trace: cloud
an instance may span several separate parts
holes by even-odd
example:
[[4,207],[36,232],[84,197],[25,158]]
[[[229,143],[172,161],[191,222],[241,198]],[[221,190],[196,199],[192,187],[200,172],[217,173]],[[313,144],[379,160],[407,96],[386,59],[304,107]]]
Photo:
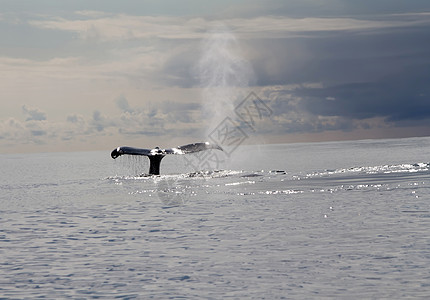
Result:
[[168,135],[175,136],[181,135],[187,128],[193,132],[198,132],[197,128],[201,127],[201,107],[200,103],[175,101],[169,100],[153,102],[152,104],[144,108],[140,107],[134,107],[130,105],[125,97],[121,95],[115,102],[122,112],[119,119],[115,120],[115,125],[119,133],[125,135],[135,135],[164,136]]
[[23,124],[19,121],[13,118],[8,118],[0,123],[0,134],[1,138],[10,142],[13,141],[18,138],[21,138],[21,134],[25,128]]
[[132,113],[133,113],[134,109],[130,107],[130,106],[127,99],[123,96],[121,96],[117,98],[115,102],[118,108],[122,110],[123,112]]
[[41,121],[46,120],[46,116],[45,112],[42,111],[37,108],[29,108],[25,105],[23,105],[22,108],[22,110],[25,115],[27,115],[27,117],[26,121],[33,121],[31,120],[37,121]]
[[314,133],[321,133],[327,131],[351,131],[355,129],[362,128],[366,125],[369,120],[362,121],[362,122],[341,116],[325,116],[314,114],[303,107],[303,98],[297,95],[297,91],[301,89],[319,89],[319,84],[309,84],[301,86],[280,86],[264,87],[257,92],[261,99],[272,111],[271,116],[265,116],[260,119],[256,119],[253,135],[267,136],[276,135]]
[[200,103],[186,102],[179,102],[168,100],[167,101],[163,101],[158,103],[158,105],[162,112],[165,113],[179,112],[194,111],[200,111],[201,109],[201,105]]
[[[356,119],[363,119],[377,117],[385,118],[386,121],[395,123],[406,120],[413,120],[420,122],[430,119],[430,93],[429,82],[430,74],[429,69],[430,65],[424,65],[420,68],[415,66],[413,72],[407,71],[401,73],[393,74],[378,81],[372,82],[350,83],[333,86],[328,86],[318,89],[308,90],[304,89],[296,92],[302,99],[302,108],[316,115],[327,116],[339,116]],[[335,100],[329,100],[326,98],[334,98]]]
[[43,136],[47,134],[48,133],[44,130],[31,130],[31,134],[34,136]]
[[0,122],[0,138],[3,144],[10,145],[27,145],[31,144],[42,145],[47,143],[56,136],[58,129],[55,125],[45,120],[27,120],[24,122],[22,122],[13,118],[8,119]]
[[171,39],[175,40],[182,39],[200,39],[204,38],[207,30],[216,27],[221,22],[233,30],[234,34],[242,38],[276,38],[297,36],[298,33],[311,33],[333,31],[357,31],[414,26],[430,23],[426,15],[416,15],[412,19],[410,14],[404,18],[400,15],[377,20],[364,18],[340,17],[304,17],[300,18],[283,16],[263,15],[247,18],[235,17],[216,20],[197,17],[160,16],[139,16],[123,14],[110,14],[94,12],[77,12],[79,18],[67,18],[54,17],[46,19],[30,20],[29,24],[37,28],[66,31],[76,33],[79,38],[86,40],[94,40],[103,42],[110,41],[145,39]]
[[[358,129],[403,126],[427,126],[430,114],[429,101],[430,40],[429,31],[430,24],[429,13],[420,11],[429,1],[415,2],[409,6],[396,0],[385,11],[379,2],[368,6],[343,0],[311,0],[272,1],[268,4],[251,0],[237,10],[230,3],[221,14],[208,17],[185,16],[178,13],[167,15],[108,12],[90,10],[53,14],[22,14],[3,16],[2,23],[13,27],[12,21],[21,18],[16,32],[24,26],[29,32],[41,34],[47,39],[51,39],[51,44],[19,34],[11,35],[17,42],[17,51],[6,50],[0,54],[0,80],[4,93],[13,97],[3,114],[9,116],[21,108],[23,116],[0,121],[2,141],[32,142],[84,141],[127,138],[194,136],[203,134],[207,121],[202,115],[201,90],[207,78],[197,67],[205,49],[205,41],[211,29],[223,23],[240,45],[241,51],[228,65],[233,68],[233,74],[246,72],[236,64],[248,60],[254,71],[255,86],[253,80],[244,80],[274,111],[269,119],[262,120],[256,134],[310,133],[342,130],[348,132]],[[210,67],[221,67],[218,57],[210,62]],[[22,106],[22,99],[31,99],[31,104],[38,107]],[[18,47],[24,38],[28,40],[28,47]],[[51,47],[57,36],[63,37],[61,41]],[[373,6],[378,13],[371,12]]]
[[84,117],[82,115],[76,114],[71,114],[67,116],[66,121],[69,122],[73,124],[81,124],[85,123]]
[[91,127],[91,129],[95,129],[99,133],[110,127],[116,127],[115,121],[111,120],[111,118],[103,114],[98,110],[95,110],[93,113],[92,118],[90,123]]
[[403,14],[407,12],[412,13],[425,11],[429,11],[430,6],[427,0],[405,1],[400,0],[380,1],[364,0],[360,1],[340,0],[282,0],[261,1],[255,0],[248,0],[244,6],[241,2],[237,4],[233,2],[223,13],[224,15],[248,17],[249,18],[263,15],[280,16],[287,16],[295,18],[312,17],[354,16],[380,16],[383,14]]
[[[321,18],[315,17],[299,18],[266,15],[249,18],[234,17],[217,20],[201,18],[165,16],[138,16],[90,11],[81,11],[66,18],[51,17],[37,18],[28,23],[40,29],[73,32],[90,44],[96,55],[60,57],[42,61],[20,59],[0,58],[0,69],[4,71],[6,77],[30,74],[53,80],[99,80],[103,81],[123,79],[141,85],[153,86],[158,85],[188,88],[198,86],[200,81],[196,77],[195,67],[202,52],[200,41],[207,37],[208,30],[223,23],[239,40],[246,50],[243,54],[253,65],[259,85],[286,84],[285,80],[298,83],[317,81],[328,71],[341,77],[357,68],[368,67],[359,61],[366,55],[375,55],[375,60],[379,65],[376,55],[381,55],[386,48],[390,52],[398,46],[392,44],[398,35],[406,39],[411,32],[418,38],[404,42],[401,47],[406,48],[410,42],[418,44],[425,39],[430,20],[426,14],[405,14],[393,16],[387,15],[369,19],[364,16],[353,18],[327,17]],[[386,67],[373,64],[375,68],[367,70],[368,74],[380,74]],[[109,41],[120,45],[115,49],[104,43]],[[419,49],[420,45],[412,45],[409,49]],[[360,75],[366,70],[358,70],[355,74]],[[367,46],[377,44],[377,48]]]
[[[263,46],[260,39],[249,43],[254,55],[252,61],[258,77],[258,85],[266,89],[275,113],[275,121],[286,131],[313,132],[319,128],[326,130],[372,129],[386,127],[395,127],[428,126],[430,118],[430,80],[430,63],[429,59],[430,43],[428,25],[392,29],[373,32],[362,32],[358,34],[323,34],[312,39],[306,38],[281,39],[275,40],[268,46]],[[320,85],[313,89],[302,84],[306,82],[316,82]],[[274,86],[283,87],[276,90]]]
[[428,127],[430,119],[430,103],[429,99],[430,91],[426,82],[430,75],[428,69],[423,68],[422,72],[413,76],[402,74],[396,74],[379,82],[352,83],[334,86],[326,86],[318,84],[275,86],[268,86],[260,88],[257,92],[261,98],[271,109],[273,113],[270,117],[260,122],[259,131],[269,134],[304,133],[316,133],[328,131],[343,131],[347,132],[364,129],[369,130],[384,128],[405,127]]
[[94,39],[98,41],[126,40],[152,38],[163,38],[178,39],[199,38],[204,30],[205,23],[203,19],[198,18],[192,19],[182,17],[150,16],[137,16],[122,14],[106,15],[102,13],[98,15],[93,12],[92,14],[83,15],[80,12],[80,16],[88,18],[68,19],[56,17],[46,20],[34,20],[29,22],[32,26],[47,29],[67,31],[76,33],[82,39],[89,40]]
[[192,124],[199,123],[201,122],[201,103],[185,103],[170,101],[165,101],[160,105],[160,109],[163,114],[165,114],[166,121],[170,124],[174,124],[179,123],[188,124],[188,126],[192,126]]

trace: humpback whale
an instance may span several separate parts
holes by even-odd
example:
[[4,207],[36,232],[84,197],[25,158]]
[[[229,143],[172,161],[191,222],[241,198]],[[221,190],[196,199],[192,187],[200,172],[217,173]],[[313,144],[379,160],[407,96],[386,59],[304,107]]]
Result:
[[149,175],[160,175],[160,167],[161,161],[165,155],[170,154],[175,154],[180,155],[202,151],[207,150],[214,149],[223,151],[223,149],[218,145],[207,142],[197,143],[189,144],[172,148],[164,149],[160,149],[158,146],[153,149],[144,149],[124,146],[118,147],[111,152],[111,157],[114,159],[122,155],[140,155],[147,156],[150,161]]

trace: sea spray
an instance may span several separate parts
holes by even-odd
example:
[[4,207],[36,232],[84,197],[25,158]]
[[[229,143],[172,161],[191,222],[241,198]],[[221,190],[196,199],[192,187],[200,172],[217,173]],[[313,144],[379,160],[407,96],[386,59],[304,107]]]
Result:
[[234,110],[235,106],[244,96],[243,89],[249,85],[253,72],[249,62],[244,57],[239,45],[238,41],[232,32],[225,25],[219,25],[208,32],[207,38],[203,41],[202,54],[198,67],[199,79],[203,89],[202,98],[203,115],[206,122],[206,137],[225,117],[234,117]]

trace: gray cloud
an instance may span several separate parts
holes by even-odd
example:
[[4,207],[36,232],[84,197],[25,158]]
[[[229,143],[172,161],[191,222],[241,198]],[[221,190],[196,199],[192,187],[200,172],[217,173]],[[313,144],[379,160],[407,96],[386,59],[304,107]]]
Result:
[[[303,106],[303,98],[296,94],[305,87],[287,88],[277,87],[275,88],[266,88],[260,93],[261,99],[272,110],[272,114],[257,121],[254,127],[255,131],[253,134],[260,135],[277,135],[303,133],[320,133],[326,131],[334,131],[338,130],[347,131],[366,127],[368,124],[368,120],[360,121],[355,120],[342,116],[324,116],[313,113]],[[309,91],[314,88],[308,87]]]
[[91,125],[91,129],[95,129],[97,132],[101,132],[110,127],[116,127],[115,122],[114,122],[108,117],[102,114],[99,110],[94,110],[96,111],[93,111],[92,119],[90,123]]
[[198,76],[196,68],[198,62],[198,58],[200,55],[199,50],[199,44],[192,40],[187,42],[186,41],[187,46],[186,49],[173,54],[167,59],[159,70],[154,74],[159,81],[167,85],[173,86],[177,86],[185,88],[189,88],[198,85]]
[[272,110],[273,113],[269,120],[265,120],[263,131],[267,134],[298,133],[315,133],[334,130],[349,131],[360,129],[374,129],[392,127],[428,127],[430,120],[430,103],[429,98],[430,90],[425,83],[430,76],[428,69],[411,77],[394,75],[378,82],[353,83],[334,86],[304,85],[277,87],[266,87],[260,93],[261,97]]
[[[430,117],[430,27],[425,24],[410,27],[383,29],[377,31],[324,33],[312,38],[302,37],[276,40],[263,46],[262,40],[251,41],[249,45],[254,45],[257,55],[253,61],[260,86],[289,85],[297,84],[298,89],[277,91],[278,100],[271,102],[274,112],[286,120],[280,123],[291,129],[295,128],[303,132],[312,132],[319,128],[326,130],[351,130],[351,128],[373,128],[377,126],[428,126]],[[318,82],[322,85],[317,88],[309,88],[301,84],[307,82]],[[365,121],[373,118],[380,118],[385,124]],[[330,122],[320,121],[330,119]]]
[[422,125],[426,125],[430,116],[430,64],[419,65],[412,68],[405,68],[403,72],[394,74],[373,82],[348,83],[316,89],[304,89],[297,91],[297,95],[305,99],[301,102],[302,108],[316,115],[329,116],[339,116],[357,119],[361,119],[377,117],[383,117],[388,122],[397,122],[407,120],[414,120],[418,123],[422,122]]
[[25,105],[23,105],[22,108],[23,113],[26,115],[27,115],[27,117],[26,121],[41,121],[46,120],[46,116],[45,112],[42,111],[37,108],[29,108]]
[[359,15],[359,17],[386,14],[390,14],[410,12],[430,11],[430,3],[426,0],[413,0],[409,1],[397,0],[364,0],[360,1],[342,0],[275,0],[267,1],[251,0],[246,2],[246,7],[242,3],[238,4],[233,1],[223,12],[224,15],[251,17],[265,15],[299,17],[320,17],[347,16]]
[[118,97],[115,102],[117,107],[122,111],[124,112],[133,113],[134,109],[130,107],[130,106],[127,99],[123,95],[119,97]]
[[84,123],[85,121],[84,122],[84,117],[82,115],[76,114],[71,114],[67,116],[66,121],[74,124]]
[[359,32],[331,32],[321,33],[316,37],[300,37],[274,40],[269,43],[263,40],[250,41],[248,47],[254,51],[254,57],[252,61],[258,77],[258,85],[266,85],[311,82],[323,82],[329,84],[344,82],[356,82],[374,80],[387,76],[394,72],[400,72],[406,67],[413,65],[418,66],[423,63],[429,63],[430,38],[430,26],[411,27]]
[[43,136],[47,134],[48,133],[44,130],[31,130],[31,134],[34,136]]
[[159,108],[160,108],[163,113],[182,112],[201,110],[201,104],[199,103],[184,102],[186,103],[168,100],[167,101],[163,101],[158,103]]
[[121,116],[116,125],[123,132],[133,132],[133,134],[148,132],[153,132],[154,130],[141,129],[144,128],[158,128],[154,131],[161,134],[166,132],[165,126],[168,125],[178,123],[185,123],[189,124],[201,121],[198,120],[201,109],[201,103],[172,101],[174,100],[156,101],[144,108],[131,106],[125,96],[121,96],[115,100],[116,105],[122,112]]

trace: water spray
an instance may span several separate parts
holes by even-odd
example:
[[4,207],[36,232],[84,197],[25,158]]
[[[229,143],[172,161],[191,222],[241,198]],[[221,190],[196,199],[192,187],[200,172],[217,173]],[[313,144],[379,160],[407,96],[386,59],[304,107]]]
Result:
[[252,69],[248,61],[244,58],[236,38],[232,32],[225,25],[219,25],[208,32],[208,36],[203,43],[202,56],[199,62],[198,69],[200,82],[203,89],[202,99],[203,115],[207,123],[207,134],[217,126],[225,117],[234,115],[235,104],[241,96],[241,89],[247,87],[253,74]]

